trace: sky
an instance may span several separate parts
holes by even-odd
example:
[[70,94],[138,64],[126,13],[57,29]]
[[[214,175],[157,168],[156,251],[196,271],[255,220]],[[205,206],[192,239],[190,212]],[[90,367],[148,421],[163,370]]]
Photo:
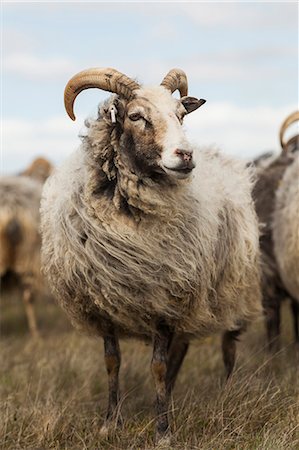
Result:
[[45,156],[55,164],[61,163],[80,143],[78,136],[84,129],[84,118],[95,115],[98,103],[108,97],[108,93],[93,89],[84,92],[77,98],[75,106],[76,122],[72,122],[64,112],[63,95],[65,84],[77,72],[92,67],[112,67],[147,85],[159,84],[170,68],[179,67],[187,73],[189,84],[189,95],[206,99],[206,104],[185,119],[185,128],[190,140],[200,146],[215,145],[227,153],[248,159],[268,150],[279,151],[278,129],[286,116],[298,108],[298,2],[158,2],[8,2],[2,2],[1,88],[2,148],[1,167],[3,173],[14,173],[24,169],[36,156]]

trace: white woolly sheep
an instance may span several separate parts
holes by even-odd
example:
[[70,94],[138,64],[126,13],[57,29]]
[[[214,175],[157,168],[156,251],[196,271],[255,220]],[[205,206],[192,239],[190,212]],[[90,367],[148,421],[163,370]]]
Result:
[[17,276],[21,286],[24,305],[30,331],[35,338],[38,334],[35,315],[33,306],[34,296],[41,286],[40,261],[40,253],[39,214],[40,201],[42,186],[41,184],[25,176],[4,176],[0,178],[0,195],[1,199],[0,214],[0,242],[1,246],[0,263],[0,271],[1,281],[7,275],[11,273]]
[[[117,93],[100,107],[98,119],[89,121],[89,130],[80,149],[69,158],[47,181],[43,193],[41,212],[43,268],[59,302],[76,326],[103,337],[109,384],[109,397],[107,417],[103,432],[119,416],[116,412],[119,399],[118,375],[120,364],[119,338],[134,337],[154,342],[151,366],[157,394],[157,412],[156,437],[161,439],[168,431],[168,403],[170,390],[183,359],[188,341],[192,338],[226,330],[224,341],[225,360],[228,372],[232,371],[235,355],[234,340],[239,330],[261,313],[259,266],[258,227],[251,195],[252,182],[249,170],[243,164],[212,150],[198,151],[195,178],[191,183],[191,173],[194,167],[193,150],[197,151],[187,140],[182,127],[183,117],[205,102],[187,95],[187,78],[182,70],[172,69],[159,86],[147,88],[113,69],[98,69],[82,71],[70,80],[65,91],[65,103],[68,114],[74,119],[73,104],[78,93],[85,89],[94,87]],[[182,97],[178,100],[171,95],[178,88]]]
[[298,344],[299,342],[298,317],[299,311],[299,154],[290,166],[286,170],[276,194],[276,199],[273,217],[273,232],[274,250],[279,272],[282,280],[287,291],[292,300],[293,317],[295,334],[295,338]]

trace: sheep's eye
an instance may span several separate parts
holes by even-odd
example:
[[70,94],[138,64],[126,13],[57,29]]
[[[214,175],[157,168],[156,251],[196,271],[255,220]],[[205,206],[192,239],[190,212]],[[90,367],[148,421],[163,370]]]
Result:
[[133,113],[129,115],[129,119],[133,121],[138,121],[139,119],[143,119],[143,118],[140,113]]

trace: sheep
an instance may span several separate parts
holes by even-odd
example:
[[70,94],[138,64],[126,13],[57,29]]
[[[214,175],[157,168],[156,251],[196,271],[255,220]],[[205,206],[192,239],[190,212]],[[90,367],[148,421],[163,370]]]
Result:
[[22,172],[19,174],[22,175],[27,176],[36,180],[40,182],[40,183],[44,183],[53,170],[53,166],[52,165],[48,160],[43,157],[38,157],[33,160],[29,167],[28,167]]
[[286,170],[276,194],[275,207],[273,217],[273,230],[274,252],[276,259],[280,276],[285,287],[288,293],[291,298],[294,324],[295,340],[299,344],[299,286],[299,156],[298,154],[293,163]]
[[16,275],[20,283],[22,290],[22,296],[29,327],[32,336],[35,338],[39,335],[33,306],[34,294],[40,287],[42,282],[40,272],[40,246],[39,221],[39,209],[42,185],[36,181],[24,176],[2,176],[0,179],[0,194],[1,198],[0,217],[0,245],[1,249],[0,260],[0,275],[2,282],[6,275],[12,274]]
[[284,137],[287,129],[293,122],[299,119],[299,112],[295,112],[286,118],[281,127],[280,132],[280,140],[282,148],[282,152],[277,156],[268,158],[266,163],[257,164],[256,177],[257,179],[253,191],[253,196],[255,203],[256,210],[259,220],[262,225],[262,231],[260,239],[260,244],[262,256],[262,280],[263,302],[265,312],[268,343],[269,350],[273,351],[277,351],[279,347],[280,319],[280,310],[281,300],[287,295],[284,284],[281,279],[274,254],[273,235],[273,215],[275,207],[275,196],[278,187],[288,166],[293,162],[294,154],[298,140],[297,135],[285,141]]
[[[114,69],[95,68],[80,72],[69,81],[65,90],[65,105],[68,115],[74,120],[73,104],[77,95],[84,89],[97,88],[115,93],[100,106],[97,119],[89,121],[87,135],[82,138],[82,145],[46,182],[41,201],[42,266],[59,303],[77,328],[103,337],[105,358],[109,384],[109,395],[106,419],[100,432],[107,433],[113,424],[117,425],[119,397],[120,338],[137,338],[154,343],[151,369],[156,391],[156,441],[169,438],[168,405],[170,393],[190,340],[216,332],[224,332],[223,344],[227,373],[231,373],[235,358],[235,339],[246,324],[261,314],[261,303],[258,236],[258,225],[251,196],[252,182],[250,170],[242,163],[211,149],[198,151],[196,171],[192,153],[197,149],[189,143],[182,128],[183,117],[195,110],[206,101],[188,97],[187,76],[181,69],[172,69],[165,77],[160,86],[144,87]],[[180,99],[173,98],[172,92],[180,91]],[[191,182],[193,172],[196,178]]]

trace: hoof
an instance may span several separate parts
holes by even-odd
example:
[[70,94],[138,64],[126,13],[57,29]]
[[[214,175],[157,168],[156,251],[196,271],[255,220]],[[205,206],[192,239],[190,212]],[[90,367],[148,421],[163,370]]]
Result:
[[169,450],[171,447],[171,437],[169,434],[165,435],[158,435],[160,434],[156,435],[156,444],[155,448],[158,449],[165,449]]
[[100,429],[100,436],[103,438],[107,438],[109,434],[109,428],[107,424],[104,424]]

